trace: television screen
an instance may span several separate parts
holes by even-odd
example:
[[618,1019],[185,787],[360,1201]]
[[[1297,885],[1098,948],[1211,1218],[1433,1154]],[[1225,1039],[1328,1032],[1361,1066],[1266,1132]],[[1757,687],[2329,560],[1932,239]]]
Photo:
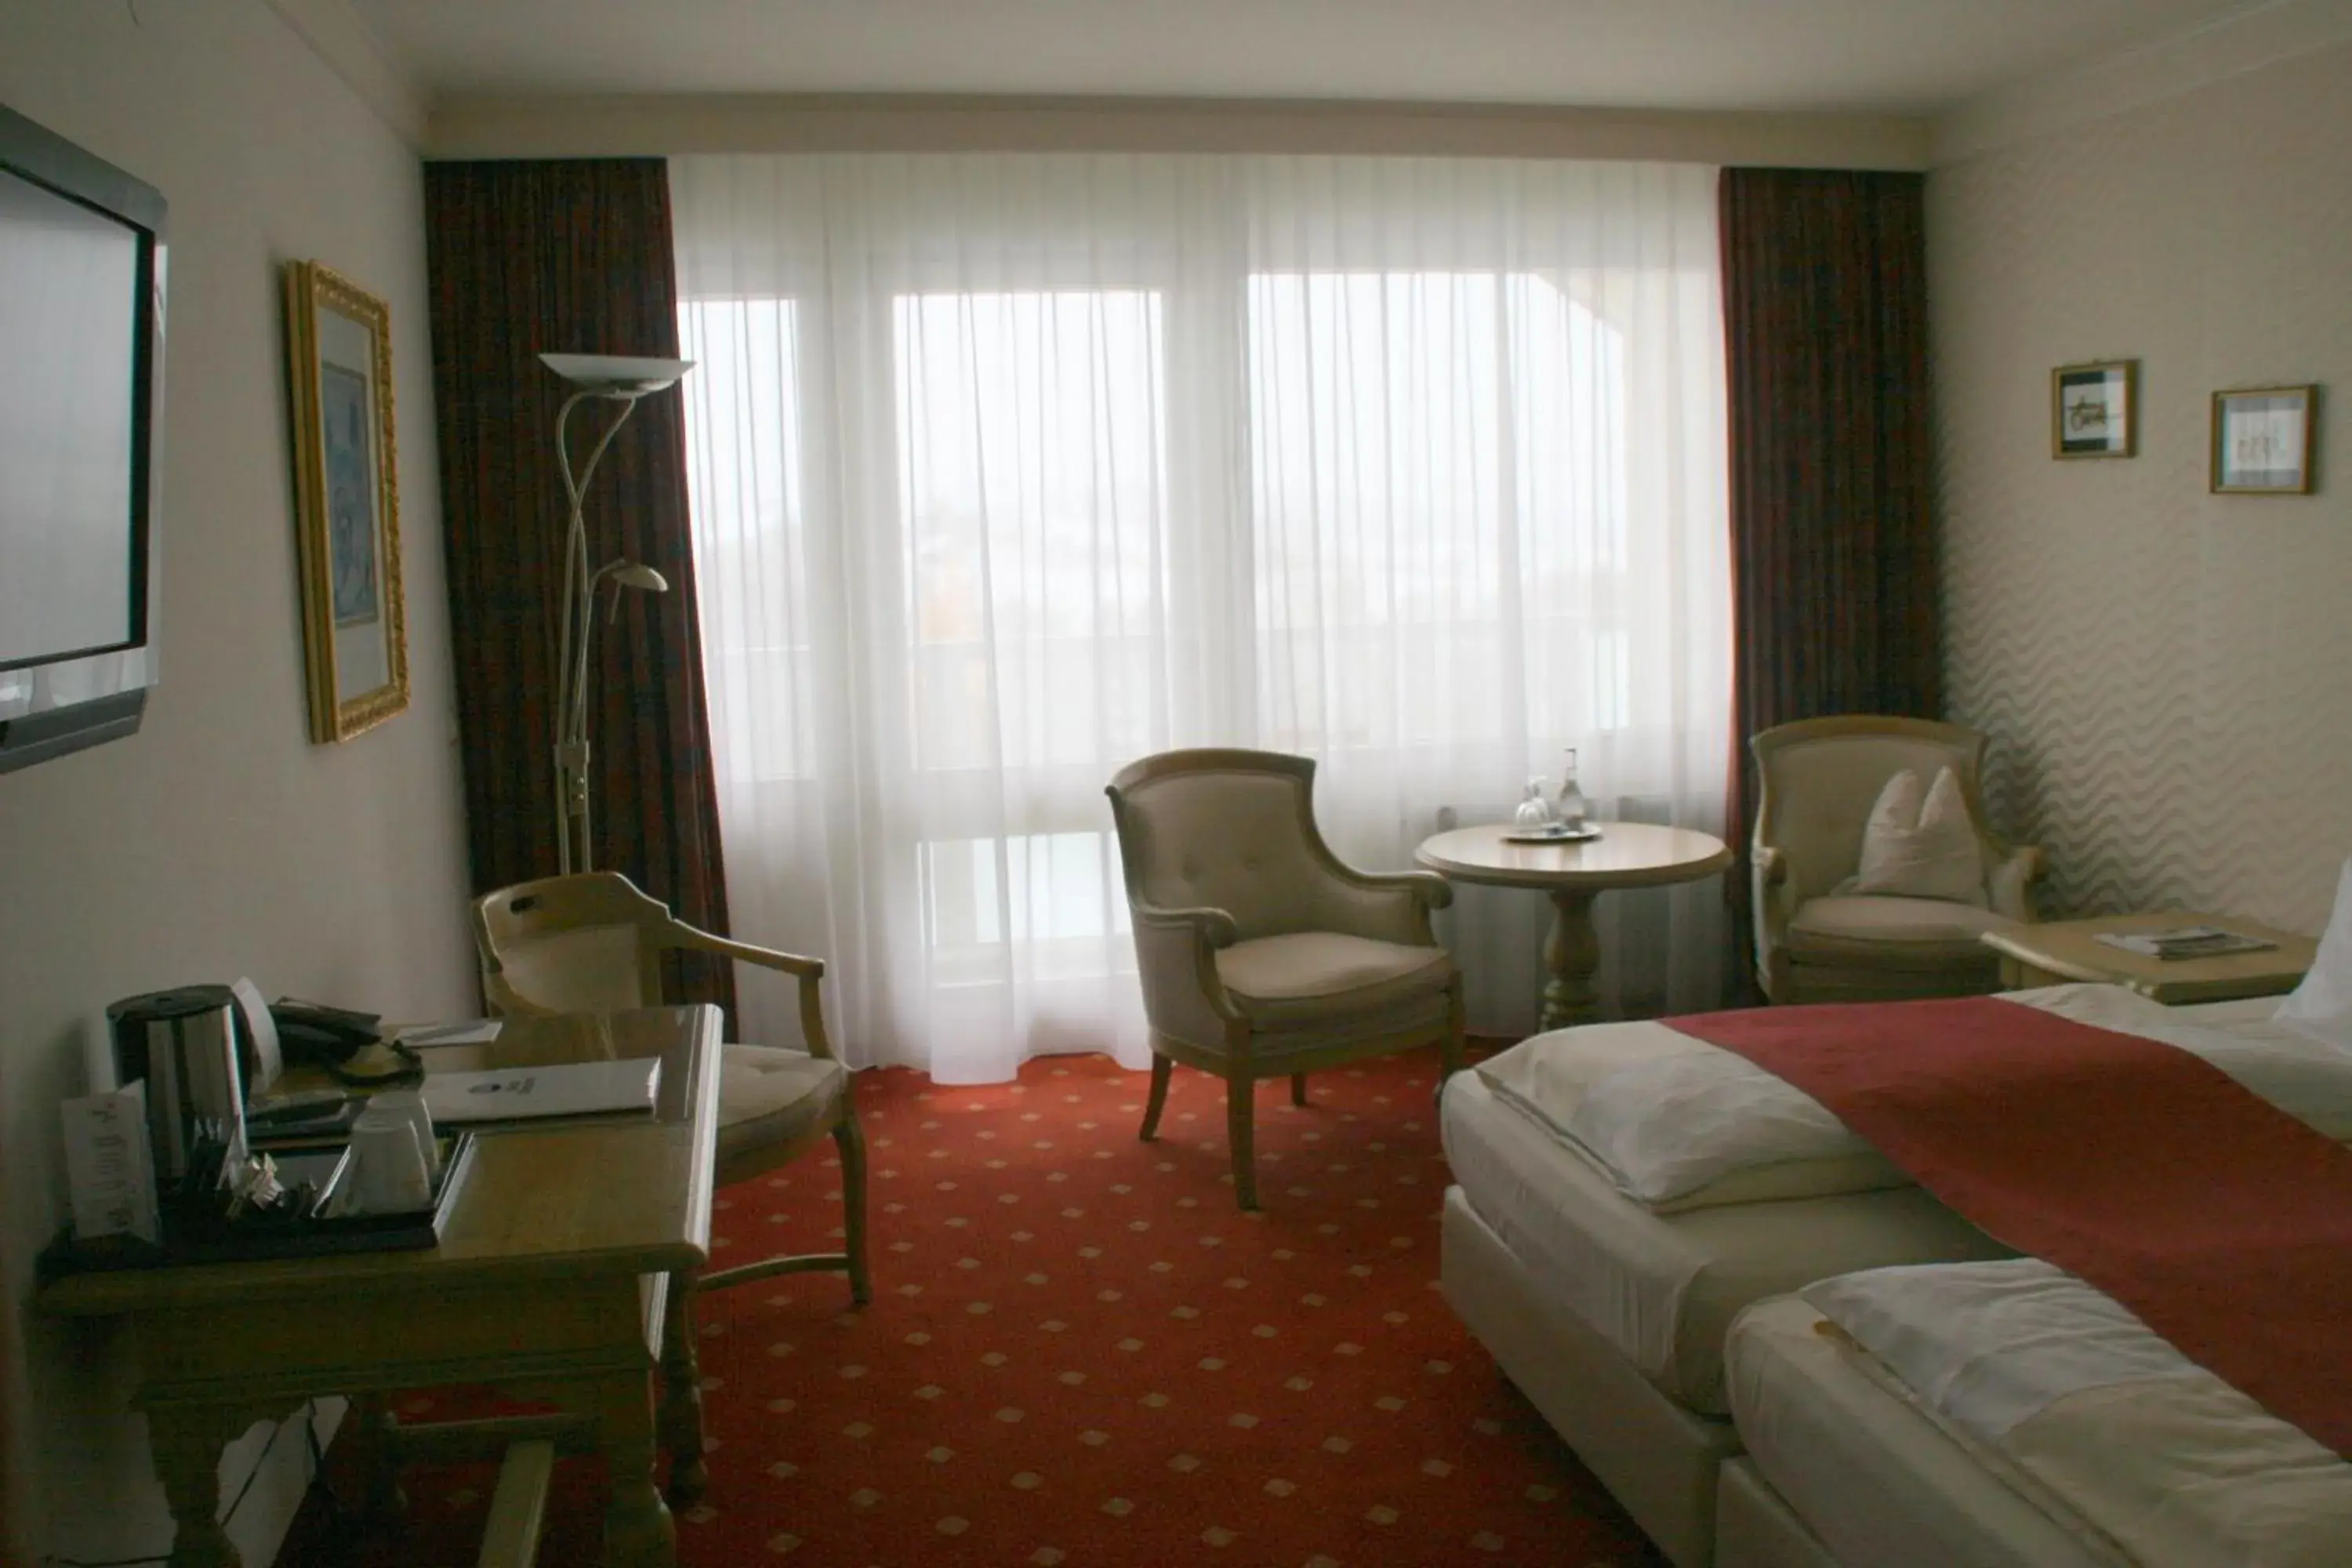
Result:
[[134,506],[136,363],[140,321],[140,234],[118,220],[0,170],[0,669],[128,647],[142,637],[136,604],[142,562]]
[[155,187],[0,105],[0,773],[136,732],[158,670],[158,507],[167,203]]

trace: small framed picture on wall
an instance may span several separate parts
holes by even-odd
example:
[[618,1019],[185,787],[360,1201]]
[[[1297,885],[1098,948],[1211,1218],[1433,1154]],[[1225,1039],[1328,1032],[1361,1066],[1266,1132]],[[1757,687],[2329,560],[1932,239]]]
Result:
[[2136,361],[2127,360],[2062,366],[2053,372],[2053,455],[2056,458],[2127,458],[2136,454]]
[[2210,490],[2215,493],[2258,494],[2309,494],[2313,489],[2313,410],[2318,388],[2312,385],[2218,392],[2213,395],[2211,422]]

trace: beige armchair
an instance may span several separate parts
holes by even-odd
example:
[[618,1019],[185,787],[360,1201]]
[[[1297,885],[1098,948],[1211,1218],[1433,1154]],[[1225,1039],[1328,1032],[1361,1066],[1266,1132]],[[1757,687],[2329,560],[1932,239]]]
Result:
[[1152,1083],[1139,1136],[1155,1138],[1174,1061],[1222,1077],[1226,1082],[1228,1134],[1237,1200],[1244,1211],[1259,1207],[1254,1180],[1253,1085],[1260,1079],[1290,1076],[1294,1104],[1305,1105],[1307,1075],[1377,1056],[1437,1043],[1447,1075],[1463,1066],[1460,973],[1433,933],[1429,913],[1452,899],[1445,880],[1427,872],[1369,875],[1344,867],[1324,843],[1312,818],[1312,760],[1246,750],[1192,750],[1148,757],[1121,771],[1109,785],[1153,1050]]
[[[1987,737],[1969,728],[1924,720],[1873,715],[1841,715],[1785,724],[1759,732],[1750,740],[1761,783],[1752,845],[1756,965],[1759,984],[1774,1003],[1826,1002],[1971,994],[1998,989],[2000,956],[1979,940],[1987,929],[2035,920],[2034,888],[2044,869],[2039,847],[2006,846],[1985,828],[1979,774]],[[1947,766],[1953,771],[1977,835],[1984,869],[1983,905],[1937,899],[1857,894],[1844,889],[1860,863],[1865,825],[1887,780],[1906,768],[1927,780]]]
[[865,1225],[866,1149],[854,1108],[850,1074],[832,1054],[820,1007],[822,962],[719,938],[686,923],[617,872],[591,872],[525,882],[482,896],[472,908],[486,996],[499,1015],[610,1012],[663,1005],[663,954],[673,950],[700,951],[794,975],[806,1050],[730,1043],[722,1046],[715,1184],[721,1187],[776,1169],[830,1135],[838,1149],[843,1182],[845,1247],[843,1252],[771,1258],[701,1275],[697,1289],[708,1289],[783,1274],[808,1271],[845,1271],[857,1304],[870,1300]]

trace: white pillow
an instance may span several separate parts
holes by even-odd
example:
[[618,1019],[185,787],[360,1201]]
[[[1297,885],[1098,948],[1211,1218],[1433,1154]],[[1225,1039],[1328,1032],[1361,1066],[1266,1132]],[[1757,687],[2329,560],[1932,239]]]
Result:
[[2347,859],[2341,872],[2330,920],[2317,947],[2315,962],[2296,988],[2280,1005],[2273,1015],[2274,1020],[2309,1037],[2336,1046],[2352,1047],[2352,859]]
[[1961,902],[1985,908],[1987,901],[1980,847],[1955,773],[1948,767],[1939,770],[1923,799],[1919,774],[1908,769],[1898,772],[1883,787],[1865,826],[1859,868],[1851,888],[1853,893],[1899,896]]

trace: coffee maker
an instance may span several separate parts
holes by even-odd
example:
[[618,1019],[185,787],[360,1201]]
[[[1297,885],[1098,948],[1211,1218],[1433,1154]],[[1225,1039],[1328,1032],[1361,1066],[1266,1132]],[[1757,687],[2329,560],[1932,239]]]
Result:
[[238,1052],[235,996],[229,986],[203,984],[123,998],[107,1008],[118,1084],[143,1083],[153,1167],[159,1185],[168,1188],[185,1175],[197,1144],[209,1137],[236,1147],[242,1143],[245,1089]]

